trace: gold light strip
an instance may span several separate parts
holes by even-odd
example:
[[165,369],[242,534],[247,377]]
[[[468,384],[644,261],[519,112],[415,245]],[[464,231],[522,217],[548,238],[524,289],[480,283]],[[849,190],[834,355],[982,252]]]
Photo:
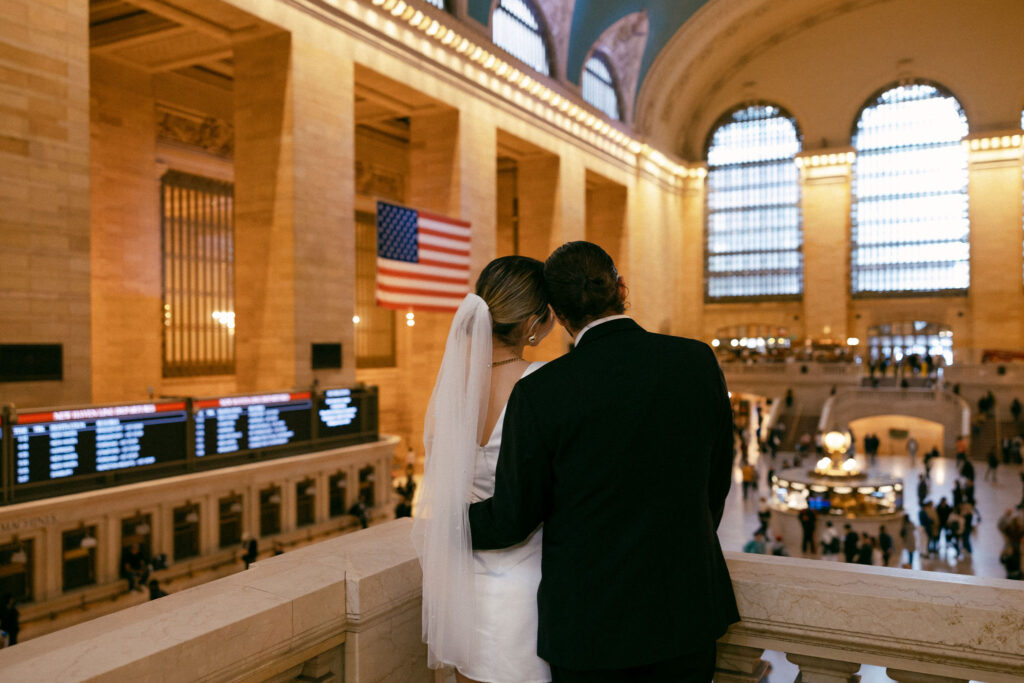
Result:
[[598,136],[637,157],[636,163],[656,173],[667,173],[675,180],[704,178],[708,172],[702,167],[692,167],[674,162],[661,152],[619,130],[602,118],[519,70],[518,68],[469,38],[442,24],[437,20],[410,6],[403,0],[371,0],[373,5],[396,20],[404,21],[412,28],[420,31],[440,45],[459,54],[543,104],[549,111],[549,119],[571,134],[585,140],[584,131]]
[[809,167],[848,165],[852,164],[856,158],[856,152],[842,152],[838,153],[797,156],[795,162],[798,168]]

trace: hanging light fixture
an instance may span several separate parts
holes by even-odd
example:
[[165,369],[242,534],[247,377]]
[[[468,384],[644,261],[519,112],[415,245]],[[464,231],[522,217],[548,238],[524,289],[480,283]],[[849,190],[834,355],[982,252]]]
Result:
[[80,548],[86,549],[95,548],[98,544],[97,539],[91,535],[87,531],[86,534],[81,540],[80,543]]
[[305,490],[305,496],[314,496],[316,492],[316,487],[315,483],[311,483]]
[[19,549],[13,553],[10,557],[10,562],[13,564],[27,564],[28,558],[26,553],[23,548],[19,547]]
[[240,502],[236,500],[236,501],[231,504],[229,508],[230,511],[236,513],[241,512],[242,506]]

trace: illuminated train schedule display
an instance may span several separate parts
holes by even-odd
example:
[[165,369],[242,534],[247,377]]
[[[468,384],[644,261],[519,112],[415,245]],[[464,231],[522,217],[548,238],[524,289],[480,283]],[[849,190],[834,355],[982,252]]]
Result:
[[97,407],[44,412],[19,412],[11,429],[15,463],[15,483],[20,484],[41,483],[146,466],[185,461],[187,440],[187,419],[186,402],[173,402]]
[[195,401],[195,454],[197,458],[243,452],[290,445],[309,441],[311,437],[312,398],[310,392],[298,392],[202,399]]

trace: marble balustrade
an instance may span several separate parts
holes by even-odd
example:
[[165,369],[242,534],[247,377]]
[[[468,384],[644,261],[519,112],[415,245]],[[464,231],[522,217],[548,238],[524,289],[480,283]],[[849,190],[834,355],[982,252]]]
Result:
[[[239,569],[242,545],[220,546],[219,499],[239,495],[242,531],[259,536],[261,523],[260,491],[278,486],[280,498],[280,532],[260,539],[260,551],[268,554],[274,541],[290,546],[358,527],[358,522],[350,515],[330,516],[330,477],[345,473],[344,510],[356,501],[360,487],[359,472],[371,466],[376,474],[371,484],[375,505],[367,514],[377,520],[393,513],[391,468],[398,437],[384,435],[378,441],[89,491],[0,507],[0,545],[30,542],[33,555],[29,570],[34,599],[19,606],[22,622],[22,640],[122,607],[111,600],[127,590],[127,581],[121,578],[122,522],[143,514],[149,519],[152,554],[165,553],[171,565],[153,576],[162,582],[174,579],[173,590]],[[95,530],[95,581],[86,587],[64,590],[62,571],[62,533],[88,527]],[[194,505],[198,516],[198,552],[190,558],[174,561],[174,510],[186,504]],[[315,488],[313,522],[305,526],[297,523],[296,486],[307,482]],[[132,601],[146,599],[141,596],[130,596]]]
[[[411,521],[403,518],[257,562],[250,570],[0,651],[0,681],[344,681],[348,683],[426,683],[433,680],[420,639],[420,569],[410,539]],[[861,662],[885,667],[896,681],[1019,681],[1024,679],[1024,585],[1015,582],[796,559],[726,553],[743,619],[720,640],[717,682],[765,680],[770,666],[761,656],[766,649],[781,651],[799,667],[804,683],[856,681]]]

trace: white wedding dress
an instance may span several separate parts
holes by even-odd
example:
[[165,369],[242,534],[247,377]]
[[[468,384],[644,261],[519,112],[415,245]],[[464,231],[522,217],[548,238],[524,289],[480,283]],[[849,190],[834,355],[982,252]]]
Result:
[[[473,552],[474,570],[476,648],[470,655],[470,665],[460,667],[460,672],[469,678],[490,683],[545,683],[551,680],[549,665],[536,655],[538,626],[537,592],[541,576],[542,529],[538,529],[522,543],[507,549]],[[477,447],[472,488],[472,502],[490,498],[494,492],[496,466],[500,448],[504,415],[504,408],[485,446]],[[524,372],[524,377],[544,364],[537,362],[530,364]]]

